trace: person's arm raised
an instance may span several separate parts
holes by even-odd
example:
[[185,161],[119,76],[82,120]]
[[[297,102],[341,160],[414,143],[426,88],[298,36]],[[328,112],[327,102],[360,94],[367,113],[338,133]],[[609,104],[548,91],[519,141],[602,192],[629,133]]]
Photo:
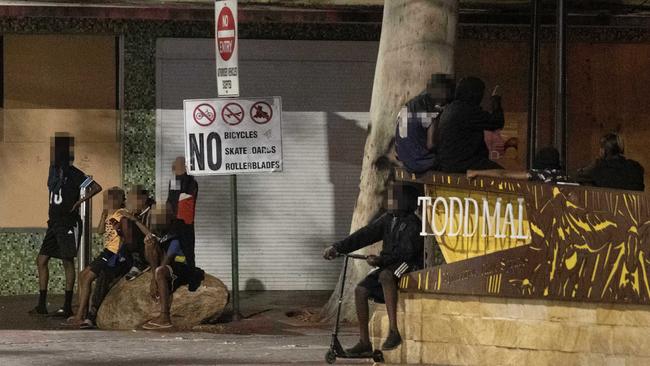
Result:
[[130,212],[125,210],[124,214],[124,217],[134,222],[139,229],[145,236],[152,235],[154,235],[152,233],[146,225],[142,223],[139,219]]

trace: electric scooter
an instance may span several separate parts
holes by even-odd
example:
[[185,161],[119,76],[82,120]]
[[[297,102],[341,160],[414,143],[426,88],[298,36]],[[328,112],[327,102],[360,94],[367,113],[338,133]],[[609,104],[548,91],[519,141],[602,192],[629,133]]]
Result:
[[338,302],[338,306],[335,326],[332,335],[330,347],[325,356],[325,361],[329,364],[335,363],[337,358],[345,358],[349,359],[354,358],[358,359],[365,358],[372,358],[374,362],[383,363],[384,359],[383,354],[381,350],[375,350],[370,357],[360,357],[348,355],[343,348],[338,338],[341,308],[344,291],[344,287],[348,263],[348,258],[366,260],[368,256],[352,254],[342,254],[338,256],[342,256],[345,257],[344,261],[343,274],[341,278],[340,292]]

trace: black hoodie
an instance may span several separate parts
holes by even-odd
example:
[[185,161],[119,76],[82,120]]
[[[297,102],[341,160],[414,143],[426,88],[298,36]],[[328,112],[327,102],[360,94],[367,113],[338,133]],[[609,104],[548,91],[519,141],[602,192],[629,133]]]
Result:
[[420,235],[421,227],[421,221],[414,211],[417,207],[417,198],[419,194],[413,187],[395,191],[398,207],[393,211],[384,214],[366,226],[358,230],[346,238],[334,244],[335,249],[340,253],[349,253],[383,240],[382,250],[379,255],[379,267],[394,271],[404,262],[408,264],[408,271],[413,271],[422,268],[424,256],[424,238]]
[[439,128],[439,133],[436,137],[436,143],[441,170],[446,172],[459,173],[464,173],[469,169],[475,168],[479,169],[489,161],[489,152],[484,139],[484,130],[494,131],[504,127],[504,115],[501,106],[501,100],[499,96],[492,96],[492,113],[483,110],[480,105],[483,98],[485,86],[480,79],[472,77],[461,79],[456,90],[456,99],[446,107],[440,119]]

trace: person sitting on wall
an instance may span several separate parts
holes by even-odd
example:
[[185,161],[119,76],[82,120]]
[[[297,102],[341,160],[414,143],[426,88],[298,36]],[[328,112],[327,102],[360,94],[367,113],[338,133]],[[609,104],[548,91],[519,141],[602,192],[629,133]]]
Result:
[[492,113],[485,111],[480,107],[484,95],[485,85],[481,79],[474,77],[467,77],[460,80],[456,89],[454,101],[447,106],[441,115],[438,128],[439,134],[436,139],[437,150],[441,171],[455,173],[464,173],[468,170],[503,169],[500,165],[490,160],[489,152],[485,142],[484,131],[494,131],[504,128],[504,117],[499,90],[499,85],[495,87],[492,93]]
[[506,178],[524,180],[537,181],[545,183],[555,183],[559,181],[566,181],[566,177],[563,174],[560,164],[559,154],[558,150],[553,147],[546,147],[539,150],[535,157],[532,169],[519,171],[499,169],[481,170],[467,170],[467,178],[473,179],[480,176],[498,178]]
[[[63,307],[57,311],[54,315],[68,317],[72,314],[72,300],[75,278],[74,259],[77,253],[78,242],[81,234],[79,208],[83,202],[89,200],[103,190],[101,186],[73,165],[74,159],[74,137],[67,134],[57,132],[51,140],[50,164],[47,185],[49,193],[49,204],[47,230],[37,257],[37,261],[39,288],[39,298],[37,306],[28,312],[32,314],[48,314],[47,307],[47,295],[49,276],[49,259],[53,257],[62,260],[65,273],[65,298]],[[87,187],[84,198],[80,197],[81,186]]]
[[109,279],[121,278],[130,269],[130,259],[127,253],[129,248],[133,247],[135,242],[134,229],[126,216],[128,212],[125,208],[125,191],[118,187],[112,187],[105,194],[104,208],[107,218],[104,222],[105,228],[103,233],[104,249],[80,274],[79,285],[79,307],[75,315],[67,319],[64,325],[78,326],[83,329],[95,327],[93,321],[87,318],[92,283],[102,274],[106,275]]
[[416,213],[419,190],[414,186],[395,183],[389,190],[388,203],[388,211],[366,226],[358,230],[346,238],[326,248],[323,254],[324,258],[330,260],[335,258],[340,253],[349,253],[383,240],[383,247],[379,255],[369,255],[366,262],[375,269],[363,280],[355,288],[355,301],[360,330],[360,341],[345,353],[359,357],[365,357],[372,354],[372,346],[370,342],[368,326],[369,320],[369,311],[368,300],[372,299],[376,302],[385,303],[389,319],[390,330],[387,338],[382,347],[383,351],[397,348],[402,342],[397,325],[397,314],[398,280],[405,272],[417,270],[422,267],[424,256],[424,239],[420,236],[421,222]]
[[407,171],[411,173],[420,173],[437,169],[438,161],[434,143],[434,132],[437,126],[439,117],[445,105],[452,101],[454,85],[452,77],[446,74],[433,74],[427,83],[426,90],[406,103],[399,113],[397,119],[395,138],[395,147],[398,160],[402,162]]
[[195,291],[200,285],[204,278],[204,271],[188,261],[188,257],[192,254],[193,248],[183,244],[183,236],[177,234],[173,231],[178,227],[173,224],[173,212],[169,206],[160,205],[153,208],[151,215],[151,231],[134,216],[128,217],[136,222],[141,231],[145,233],[145,255],[151,268],[155,268],[150,287],[150,297],[160,300],[160,315],[146,322],[141,328],[151,330],[167,329],[173,326],[170,313],[173,293],[181,286],[187,285],[189,291]]
[[600,187],[640,191],[644,191],[644,168],[636,161],[628,159],[624,156],[624,144],[621,136],[615,133],[608,133],[601,138],[600,143],[600,155],[598,159],[590,165],[579,170],[577,177],[579,181],[585,183]]

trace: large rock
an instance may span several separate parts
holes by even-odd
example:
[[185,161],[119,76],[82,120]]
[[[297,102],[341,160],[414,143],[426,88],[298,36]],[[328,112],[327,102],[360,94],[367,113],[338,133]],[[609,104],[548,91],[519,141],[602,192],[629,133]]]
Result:
[[[112,288],[101,305],[98,313],[97,322],[98,326],[103,329],[135,329],[139,327],[146,321],[160,314],[160,305],[149,296],[149,289],[152,273],[149,271],[132,281],[127,281],[123,278]],[[220,280],[206,273],[205,278],[200,287],[194,292],[189,292],[187,286],[181,287],[174,292],[171,310],[172,322],[177,328],[190,328],[199,324],[205,320],[218,317],[223,311],[228,301],[229,295],[227,288]]]

